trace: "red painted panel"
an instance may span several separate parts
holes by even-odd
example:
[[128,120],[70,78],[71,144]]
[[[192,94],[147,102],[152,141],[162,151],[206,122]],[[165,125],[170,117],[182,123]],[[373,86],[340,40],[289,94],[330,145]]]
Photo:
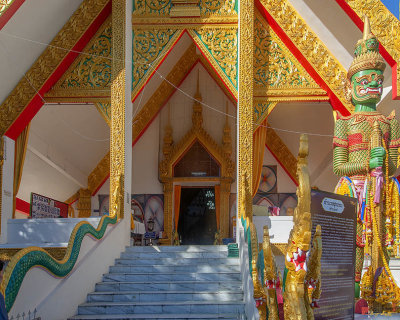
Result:
[[16,210],[17,210],[25,214],[29,215],[30,213],[30,203],[27,202],[17,197],[16,200]]

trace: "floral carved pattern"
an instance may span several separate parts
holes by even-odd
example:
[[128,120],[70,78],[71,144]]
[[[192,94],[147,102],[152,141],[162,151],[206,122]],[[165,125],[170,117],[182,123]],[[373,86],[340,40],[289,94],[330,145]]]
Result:
[[318,87],[310,77],[305,75],[305,71],[300,72],[299,67],[293,61],[293,57],[289,56],[289,51],[284,47],[282,43],[278,43],[279,39],[269,26],[263,23],[258,16],[255,20],[255,45],[254,76],[255,86],[283,87],[310,87],[313,83],[314,87]]
[[206,47],[218,64],[223,70],[233,85],[237,88],[237,75],[238,43],[237,32],[237,28],[228,28],[230,29],[216,27],[218,28],[206,29],[200,29],[195,32]]
[[100,113],[108,125],[109,126],[110,126],[111,118],[111,103],[107,102],[98,102],[100,103],[95,103],[95,106],[96,108]]
[[282,29],[327,85],[335,96],[338,98],[344,107],[349,113],[354,108],[347,100],[344,93],[344,85],[347,72],[343,66],[337,61],[322,42],[304,21],[288,1],[272,0],[261,0],[262,5]]
[[[50,44],[39,57],[2,104],[0,108],[0,135],[4,133],[20,114],[31,100],[37,93],[34,88],[39,89],[43,86],[54,70],[67,55],[69,50],[73,48],[82,35],[108,3],[108,0],[85,0],[79,7],[60,31],[55,37]],[[60,50],[59,47],[67,49],[65,50]]]
[[235,10],[236,1],[234,0],[201,0],[200,2],[200,6],[201,14],[204,15],[216,14],[221,15],[227,15],[238,14]]
[[169,14],[171,7],[171,0],[134,0],[134,8],[133,12],[138,15],[145,14],[158,15],[160,16]]
[[[277,102],[273,102],[255,101],[254,104],[254,115],[253,119],[254,123],[259,124],[268,116],[277,104]],[[256,128],[256,126],[254,126],[254,131]]]
[[156,62],[157,59],[163,56],[169,47],[169,44],[175,42],[171,39],[177,34],[176,30],[165,29],[159,30],[151,29],[153,30],[133,30],[133,65],[132,86],[134,90],[143,79],[149,70],[152,63]]
[[80,57],[71,67],[62,78],[56,88],[65,89],[75,88],[82,89],[109,88],[111,83],[111,57],[112,53],[111,44],[111,38],[112,32],[111,23],[111,19],[108,19],[105,24],[103,29],[91,42],[88,47]]

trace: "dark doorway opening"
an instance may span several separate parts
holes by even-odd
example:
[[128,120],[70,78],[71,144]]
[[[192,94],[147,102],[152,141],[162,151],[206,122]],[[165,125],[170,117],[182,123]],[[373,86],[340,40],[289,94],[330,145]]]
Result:
[[197,244],[200,245],[213,245],[216,231],[216,217],[215,194],[214,188],[195,188],[189,187],[187,188],[182,188],[181,193],[180,210],[178,226],[178,231],[183,245]]

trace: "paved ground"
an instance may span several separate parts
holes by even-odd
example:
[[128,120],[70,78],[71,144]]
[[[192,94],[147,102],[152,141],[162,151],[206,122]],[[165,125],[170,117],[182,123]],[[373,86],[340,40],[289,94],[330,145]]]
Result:
[[365,320],[369,319],[374,320],[386,320],[388,319],[393,320],[400,320],[400,314],[393,314],[389,316],[387,315],[364,315],[356,314],[355,316],[355,320]]

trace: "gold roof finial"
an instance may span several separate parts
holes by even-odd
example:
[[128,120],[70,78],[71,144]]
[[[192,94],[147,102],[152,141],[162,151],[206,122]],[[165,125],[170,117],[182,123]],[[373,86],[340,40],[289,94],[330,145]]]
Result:
[[363,40],[365,40],[369,39],[369,37],[371,33],[371,31],[369,19],[367,15],[364,15],[364,23],[363,36]]

